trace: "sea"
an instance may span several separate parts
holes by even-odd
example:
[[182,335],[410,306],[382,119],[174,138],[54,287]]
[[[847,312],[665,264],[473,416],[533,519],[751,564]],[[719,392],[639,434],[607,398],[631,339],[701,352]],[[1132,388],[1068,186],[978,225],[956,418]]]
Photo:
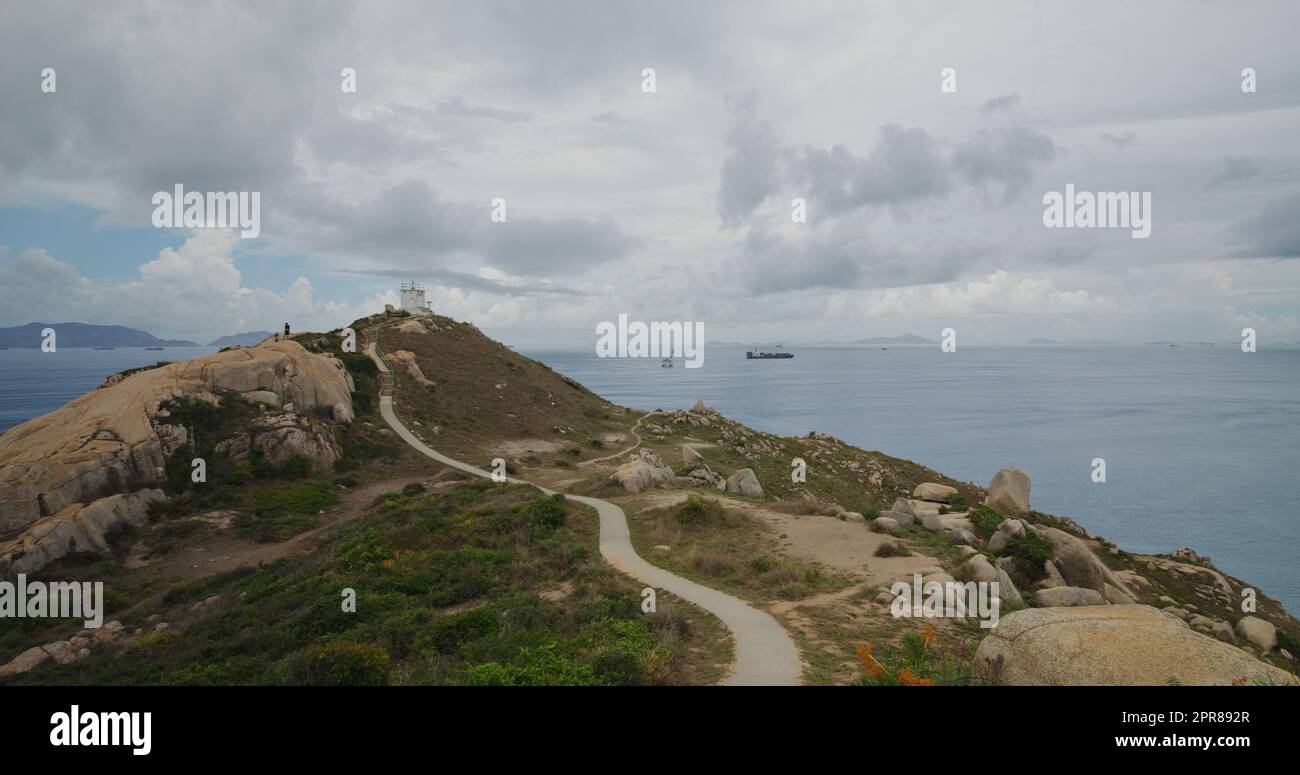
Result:
[[[811,431],[826,432],[858,447],[910,460],[959,479],[986,487],[996,470],[1013,465],[1030,475],[1034,509],[1068,517],[1131,552],[1156,553],[1187,546],[1210,557],[1218,567],[1281,600],[1291,613],[1300,611],[1300,349],[1242,352],[1240,347],[1195,345],[963,347],[946,354],[937,347],[789,347],[796,357],[786,360],[746,360],[745,348],[709,345],[701,368],[662,368],[659,359],[601,359],[592,352],[525,352],[615,403],[645,410],[688,408],[698,399],[753,428],[780,435],[801,436]],[[1105,483],[1094,482],[1094,459],[1105,460]]]
[[[1218,567],[1281,600],[1291,612],[1300,611],[1300,349],[1241,352],[1240,347],[1198,345],[965,347],[951,353],[928,347],[789,347],[796,357],[785,360],[746,360],[744,347],[707,345],[702,368],[663,368],[659,359],[601,359],[591,351],[520,350],[614,402],[642,410],[688,408],[699,399],[731,418],[773,434],[800,436],[816,429],[857,446],[914,461],[958,479],[986,486],[996,470],[1013,465],[1031,476],[1033,508],[1066,517],[1136,553],[1168,552],[1185,545],[1211,557]],[[108,374],[165,360],[181,360],[211,353],[214,347],[157,350],[0,350],[0,431],[47,412],[96,387]],[[1105,460],[1106,482],[1093,481],[1097,458]]]

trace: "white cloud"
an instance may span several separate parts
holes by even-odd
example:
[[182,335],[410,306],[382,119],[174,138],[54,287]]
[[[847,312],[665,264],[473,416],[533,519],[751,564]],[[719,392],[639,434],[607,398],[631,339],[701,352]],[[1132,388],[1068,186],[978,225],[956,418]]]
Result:
[[297,330],[329,330],[381,309],[385,303],[398,304],[397,294],[390,290],[355,304],[316,299],[311,281],[300,276],[282,293],[263,288],[244,288],[233,253],[240,240],[235,230],[201,229],[176,249],[165,248],[156,258],[139,266],[139,277],[118,283],[99,283],[88,280],[72,267],[40,249],[29,249],[6,261],[0,256],[0,304],[10,322],[77,322],[127,325],[167,338],[187,338],[203,343],[219,335],[257,329],[276,330],[287,321]]

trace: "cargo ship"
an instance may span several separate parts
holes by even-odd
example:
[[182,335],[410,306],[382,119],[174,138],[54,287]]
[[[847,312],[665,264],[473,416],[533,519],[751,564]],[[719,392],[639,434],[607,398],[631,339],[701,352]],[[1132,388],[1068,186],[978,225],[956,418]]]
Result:
[[752,351],[747,351],[746,355],[747,359],[789,359],[794,357],[794,353],[784,352],[774,352]]

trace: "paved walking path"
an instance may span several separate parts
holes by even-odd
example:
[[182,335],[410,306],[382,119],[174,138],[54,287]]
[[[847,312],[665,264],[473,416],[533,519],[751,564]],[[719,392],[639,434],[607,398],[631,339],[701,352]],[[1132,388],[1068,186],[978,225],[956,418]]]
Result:
[[[787,633],[772,616],[731,595],[683,578],[651,564],[640,557],[633,548],[626,516],[620,507],[604,500],[565,493],[565,497],[591,507],[598,512],[600,526],[599,545],[602,556],[617,569],[648,585],[661,589],[698,606],[717,616],[732,632],[735,644],[735,662],[727,684],[732,685],[798,685],[801,681],[801,666],[794,643]],[[392,376],[386,363],[378,353],[372,338],[366,350],[381,372],[380,414],[396,434],[417,451],[443,464],[474,475],[491,478],[490,472],[456,460],[428,447],[402,424],[395,414],[391,392]],[[554,490],[510,477],[510,482],[530,484],[548,494],[555,494]]]

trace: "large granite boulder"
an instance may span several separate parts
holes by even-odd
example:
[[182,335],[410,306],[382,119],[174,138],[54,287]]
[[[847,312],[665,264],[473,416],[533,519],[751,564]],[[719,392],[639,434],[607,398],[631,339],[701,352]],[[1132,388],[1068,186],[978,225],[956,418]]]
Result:
[[913,498],[921,500],[943,503],[948,503],[951,497],[958,494],[958,490],[951,486],[934,483],[921,483],[913,490]]
[[618,467],[611,476],[611,480],[623,486],[626,491],[634,494],[662,484],[672,484],[676,479],[674,472],[664,464],[657,454],[648,449],[642,448],[637,451],[632,459]]
[[1163,685],[1175,682],[1186,685],[1229,685],[1240,681],[1295,685],[1295,676],[1256,659],[1240,649],[1189,629],[1184,622],[1147,605],[1024,609],[1000,618],[998,625],[980,644],[975,655],[974,673],[977,680],[1010,685]]
[[1069,586],[1059,586],[1042,589],[1036,593],[1035,600],[1038,606],[1046,607],[1098,606],[1106,603],[1102,595],[1094,589]]
[[726,491],[752,497],[762,497],[763,489],[752,469],[744,468],[734,472],[727,478],[725,487]]
[[1017,517],[1026,515],[1030,509],[1030,491],[1031,487],[1029,477],[1017,468],[1005,468],[996,473],[990,483],[984,504],[1008,515]]
[[1123,580],[1100,560],[1083,540],[1057,528],[1037,526],[1034,530],[1055,547],[1055,563],[1066,583],[1070,586],[1095,590],[1104,600],[1117,604],[1129,604],[1137,601]]
[[[255,347],[229,350],[132,374],[80,397],[57,410],[9,429],[0,436],[0,534],[11,538],[0,543],[0,559],[20,560],[30,537],[44,548],[54,527],[46,520],[75,521],[81,511],[103,498],[153,491],[161,484],[167,458],[189,440],[185,428],[165,423],[164,401],[180,396],[216,402],[225,394],[254,395],[273,403],[265,393],[274,394],[280,405],[293,405],[299,413],[345,421],[353,419],[351,392],[355,388],[342,362],[330,356],[314,355],[293,341],[268,342]],[[65,528],[96,542],[83,524]],[[33,570],[40,553],[34,553],[23,564]],[[27,536],[38,522],[43,523],[40,536]],[[121,507],[110,502],[110,510]]]
[[1265,652],[1273,650],[1277,645],[1277,629],[1273,624],[1261,618],[1254,616],[1245,616],[1237,622],[1235,629],[1237,635],[1258,647]]

